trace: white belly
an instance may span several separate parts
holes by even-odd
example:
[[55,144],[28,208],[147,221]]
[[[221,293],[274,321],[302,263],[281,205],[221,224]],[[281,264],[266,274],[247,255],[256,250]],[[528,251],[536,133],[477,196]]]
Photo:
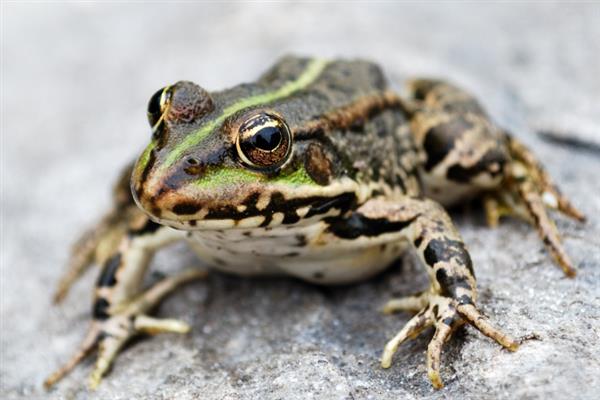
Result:
[[200,257],[216,269],[226,272],[241,275],[291,275],[311,282],[325,284],[342,284],[363,280],[380,272],[392,263],[406,249],[406,242],[401,241],[396,234],[388,234],[372,238],[361,237],[351,240],[342,240],[324,231],[326,225],[322,221],[304,226],[281,226],[271,229],[266,228],[242,229],[231,229],[220,231],[192,231],[188,237],[191,246]]

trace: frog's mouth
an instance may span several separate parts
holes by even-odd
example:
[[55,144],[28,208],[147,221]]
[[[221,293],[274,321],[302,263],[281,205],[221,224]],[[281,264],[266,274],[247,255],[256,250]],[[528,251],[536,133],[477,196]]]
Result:
[[150,206],[146,203],[138,201],[138,205],[156,222],[178,229],[187,230],[213,230],[236,229],[261,228],[298,224],[302,221],[339,215],[346,212],[356,204],[357,199],[355,192],[347,192],[331,197],[312,195],[293,198],[286,198],[280,191],[264,192],[254,191],[245,195],[241,201],[224,203],[213,200],[203,200],[199,201],[186,198],[159,199]]
[[313,217],[335,216],[344,213],[356,205],[357,197],[353,187],[338,185],[307,188],[303,186],[291,187],[286,185],[268,184],[261,182],[251,182],[242,184],[222,184],[217,187],[199,187],[196,183],[174,188],[162,184],[154,191],[150,185],[144,185],[145,190],[132,190],[136,204],[149,215],[151,219],[160,224],[183,230],[211,230],[261,228],[296,224]]

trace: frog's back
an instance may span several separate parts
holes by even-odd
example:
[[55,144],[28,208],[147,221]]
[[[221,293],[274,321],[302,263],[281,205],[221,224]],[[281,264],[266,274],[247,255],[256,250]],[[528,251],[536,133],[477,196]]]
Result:
[[[379,186],[377,193],[417,195],[420,191],[417,173],[421,160],[407,121],[400,108],[399,99],[389,90],[387,81],[380,67],[376,64],[361,60],[338,60],[329,63],[316,79],[301,90],[292,95],[283,97],[269,104],[269,108],[283,116],[294,134],[297,152],[305,154],[312,143],[316,142],[332,161],[333,175],[338,178],[348,176],[361,184]],[[276,88],[281,88],[288,82],[295,82],[305,71],[312,59],[288,56],[282,59],[253,83],[240,85],[214,95],[223,104],[231,104],[233,99],[251,96],[268,96]]]

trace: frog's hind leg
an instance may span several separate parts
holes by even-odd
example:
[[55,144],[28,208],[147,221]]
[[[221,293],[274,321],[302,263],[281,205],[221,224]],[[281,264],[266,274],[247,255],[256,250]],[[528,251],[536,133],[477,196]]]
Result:
[[548,214],[547,208],[556,209],[566,215],[581,222],[585,221],[584,215],[572,205],[564,195],[557,188],[547,173],[527,148],[514,138],[507,135],[507,140],[511,156],[511,162],[507,169],[505,179],[503,183],[496,192],[488,193],[484,199],[489,223],[493,226],[501,215],[515,215],[527,220],[536,227],[539,235],[548,249],[567,276],[574,277],[576,272],[572,262],[564,249],[558,231],[554,222]]
[[[403,310],[417,313],[386,345],[381,360],[381,364],[385,369],[391,366],[393,356],[401,343],[418,335],[428,327],[434,326],[435,332],[427,350],[427,365],[429,377],[434,387],[439,388],[443,386],[440,376],[440,361],[443,344],[450,338],[453,331],[465,323],[471,324],[481,332],[512,351],[518,349],[518,342],[491,325],[476,307],[476,283],[469,255],[462,240],[444,209],[433,201],[407,197],[398,203],[387,200],[373,199],[364,204],[349,218],[330,225],[330,231],[342,237],[350,232],[354,238],[363,234],[371,236],[378,230],[380,235],[389,235],[386,240],[406,240],[413,245],[430,278],[431,284],[429,289],[416,295],[390,301],[383,309],[388,313]],[[345,222],[349,225],[343,230]]]
[[94,226],[85,232],[73,245],[70,258],[66,269],[60,279],[53,297],[54,303],[60,303],[66,296],[70,288],[83,273],[93,264],[102,265],[106,262],[109,256],[115,253],[116,249],[127,230],[129,224],[141,214],[131,195],[129,184],[133,164],[129,164],[122,172],[113,191],[114,202],[110,211]]
[[523,144],[491,122],[479,104],[471,95],[456,87],[441,81],[421,79],[410,82],[413,105],[411,111],[411,126],[416,140],[424,150],[426,159],[422,174],[426,194],[446,206],[457,204],[469,196],[482,193],[488,224],[494,227],[502,216],[508,215],[523,218],[536,227],[537,232],[552,255],[568,276],[575,276],[575,270],[563,246],[555,224],[548,214],[546,208],[553,208],[574,219],[584,221],[584,216],[560,192],[547,173],[533,155]]
[[538,186],[535,190],[541,195],[545,205],[558,210],[567,216],[583,223],[586,219],[583,213],[576,208],[561,192],[541,164],[528,148],[515,138],[507,134],[508,146],[512,157],[513,169],[511,178],[517,181],[522,181],[525,177],[534,185]]
[[97,282],[92,314],[93,319],[87,335],[79,349],[72,358],[46,380],[44,384],[48,389],[63,377],[92,351],[97,346],[99,350],[97,362],[90,377],[90,387],[96,387],[125,343],[134,336],[141,333],[150,333],[169,332],[184,333],[189,330],[189,326],[183,322],[169,319],[156,319],[146,315],[163,297],[178,286],[191,280],[206,276],[206,270],[195,269],[185,271],[176,276],[163,279],[142,293],[140,288],[148,263],[156,250],[182,238],[181,232],[154,223],[140,212],[138,224],[129,228],[119,244],[115,253],[107,259]]

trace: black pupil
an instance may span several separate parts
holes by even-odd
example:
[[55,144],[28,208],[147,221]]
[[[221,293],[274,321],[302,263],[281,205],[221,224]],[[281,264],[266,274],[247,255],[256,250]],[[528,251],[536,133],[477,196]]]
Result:
[[278,147],[282,139],[282,135],[281,131],[279,127],[264,127],[257,132],[251,139],[251,143],[257,148],[266,151],[272,151]]

